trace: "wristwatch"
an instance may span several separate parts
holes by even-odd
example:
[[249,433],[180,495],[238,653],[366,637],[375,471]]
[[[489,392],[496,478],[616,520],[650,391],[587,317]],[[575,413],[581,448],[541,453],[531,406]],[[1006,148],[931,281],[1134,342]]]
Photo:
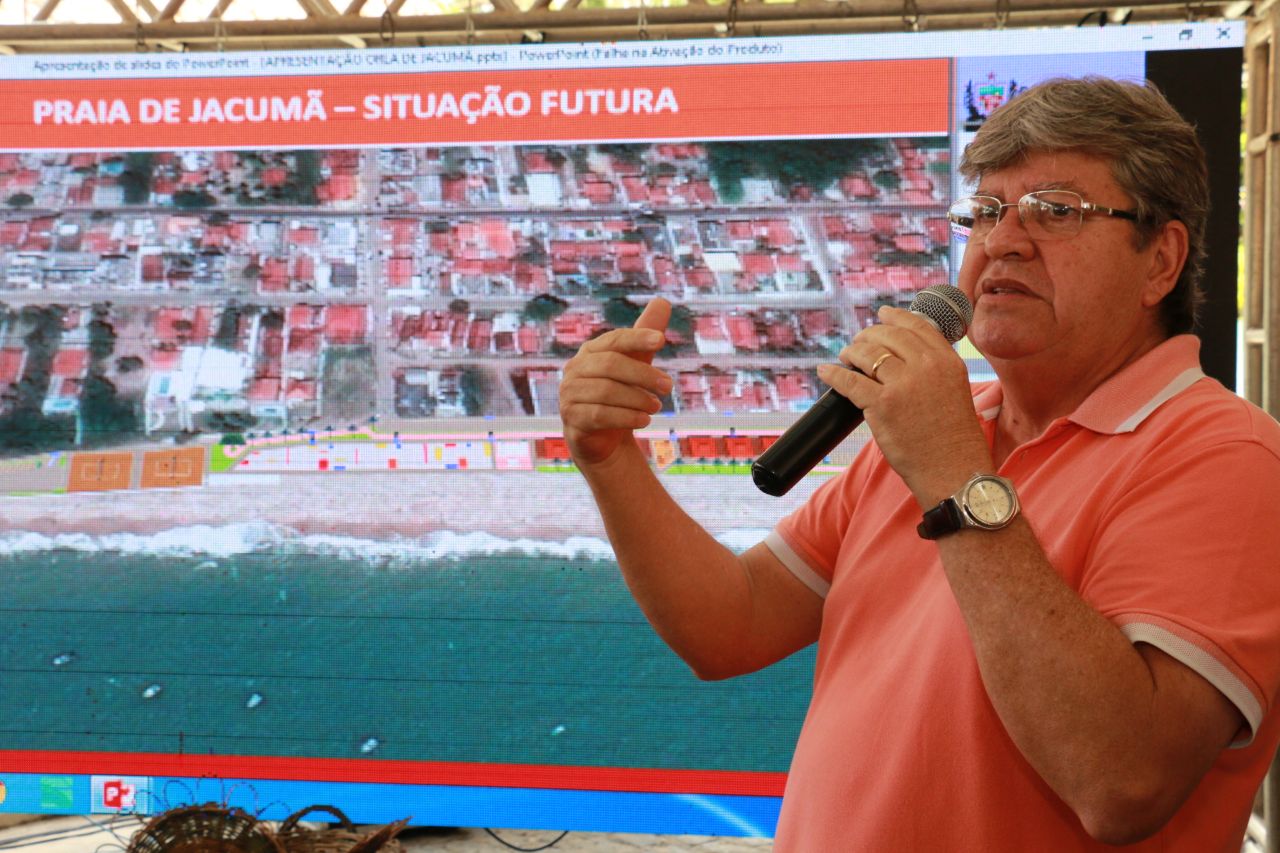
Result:
[[956,493],[925,513],[916,530],[922,538],[932,540],[966,528],[994,531],[1003,528],[1012,522],[1019,512],[1019,502],[1012,483],[1003,477],[990,474],[977,474],[966,483]]

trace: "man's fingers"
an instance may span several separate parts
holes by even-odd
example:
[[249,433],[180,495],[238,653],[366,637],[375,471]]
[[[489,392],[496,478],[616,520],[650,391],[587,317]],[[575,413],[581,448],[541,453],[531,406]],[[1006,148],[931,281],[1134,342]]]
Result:
[[585,342],[579,350],[579,354],[610,352],[625,353],[628,357],[647,364],[652,363],[653,357],[666,343],[665,332],[672,313],[672,305],[664,299],[656,297],[645,306],[633,327],[613,330]]
[[583,344],[576,355],[565,365],[560,390],[559,408],[567,439],[579,464],[600,462],[616,451],[623,432],[647,427],[662,407],[661,398],[673,389],[672,377],[652,366],[653,357],[665,344],[665,331],[672,313],[670,302],[656,297],[645,306],[633,327],[613,330]]
[[586,435],[607,430],[630,430],[647,427],[650,423],[652,415],[648,412],[635,409],[592,403],[578,406],[579,413],[576,417],[566,420],[566,430]]
[[579,355],[595,353],[614,352],[623,353],[634,359],[650,363],[655,353],[665,345],[665,335],[660,330],[627,328],[613,330],[583,343],[579,350]]
[[837,365],[824,363],[817,366],[817,371],[819,378],[833,389],[858,405],[860,396],[859,381],[872,382],[869,378],[861,375],[850,369]]
[[662,404],[654,398],[647,395],[641,398],[631,398],[632,405],[624,405],[617,399],[602,403],[598,398],[572,402],[561,401],[561,409],[567,436],[586,435],[611,430],[632,430],[647,427],[651,422],[652,416],[660,410]]
[[574,410],[573,416],[585,416],[592,426],[610,426],[594,422],[591,417],[599,410],[609,409],[628,410],[653,414],[661,410],[661,401],[657,395],[639,387],[605,378],[584,378],[565,387],[561,396],[561,408]]
[[655,332],[662,334],[662,340],[654,350],[644,353],[635,353],[632,357],[651,365],[654,356],[665,342],[665,332],[672,313],[672,306],[668,301],[660,297],[654,297],[645,307],[634,325],[633,330],[650,336]]
[[586,437],[615,430],[634,430],[647,428],[652,423],[652,416],[648,413],[631,409],[612,407],[592,403],[590,413],[584,413],[581,424],[576,420],[565,420],[565,434],[571,441],[580,437]]
[[636,321],[631,331],[642,336],[644,341],[651,349],[631,353],[631,357],[650,365],[656,353],[665,343],[665,332],[672,313],[672,306],[668,301],[660,297],[655,297],[649,301]]
[[579,381],[600,379],[613,381],[621,385],[636,386],[659,396],[671,391],[673,383],[668,374],[629,353],[610,351],[592,353],[587,357],[576,358],[566,369],[564,378]]
[[661,297],[654,297],[645,307],[633,327],[635,329],[656,330],[664,333],[670,321],[672,310],[671,303]]

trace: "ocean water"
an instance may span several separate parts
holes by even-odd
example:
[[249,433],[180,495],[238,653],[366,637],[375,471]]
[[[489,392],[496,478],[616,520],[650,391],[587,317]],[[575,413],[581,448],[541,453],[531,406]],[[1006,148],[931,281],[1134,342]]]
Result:
[[[588,538],[556,543],[448,533],[398,542],[294,534],[262,524],[221,528],[191,527],[151,536],[0,533],[0,735],[6,749],[69,750],[325,757],[781,772],[786,770],[809,696],[813,654],[809,649],[760,673],[721,683],[700,683],[650,629],[624,586],[606,543]],[[741,545],[759,540],[759,531],[740,531]]]

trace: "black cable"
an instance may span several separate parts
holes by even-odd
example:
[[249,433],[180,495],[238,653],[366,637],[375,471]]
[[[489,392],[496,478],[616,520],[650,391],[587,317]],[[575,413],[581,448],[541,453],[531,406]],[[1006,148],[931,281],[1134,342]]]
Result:
[[561,834],[547,844],[537,847],[526,848],[517,846],[510,843],[498,836],[494,830],[485,827],[485,832],[507,848],[525,853],[534,853],[534,851],[540,851],[549,849],[557,844],[568,835],[568,830],[562,831]]
[[[104,831],[109,833],[116,837],[112,826],[101,824],[85,816],[79,816],[93,826],[92,830],[86,831],[86,827],[76,826],[21,836],[7,843],[0,843],[0,850],[11,850],[37,846],[56,840],[90,837]],[[142,824],[142,818],[133,818],[138,824]]]

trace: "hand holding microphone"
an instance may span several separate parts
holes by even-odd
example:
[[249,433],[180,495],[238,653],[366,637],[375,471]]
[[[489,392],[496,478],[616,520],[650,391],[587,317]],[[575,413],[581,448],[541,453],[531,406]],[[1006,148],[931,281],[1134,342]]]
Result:
[[[834,390],[829,390],[771,446],[752,465],[752,479],[761,491],[774,496],[784,495],[863,421],[863,412],[847,398]],[[972,306],[960,290],[949,285],[936,285],[918,293],[908,310],[928,320],[952,345],[964,336],[973,314]],[[883,353],[872,365],[868,373],[873,379],[892,353]]]

